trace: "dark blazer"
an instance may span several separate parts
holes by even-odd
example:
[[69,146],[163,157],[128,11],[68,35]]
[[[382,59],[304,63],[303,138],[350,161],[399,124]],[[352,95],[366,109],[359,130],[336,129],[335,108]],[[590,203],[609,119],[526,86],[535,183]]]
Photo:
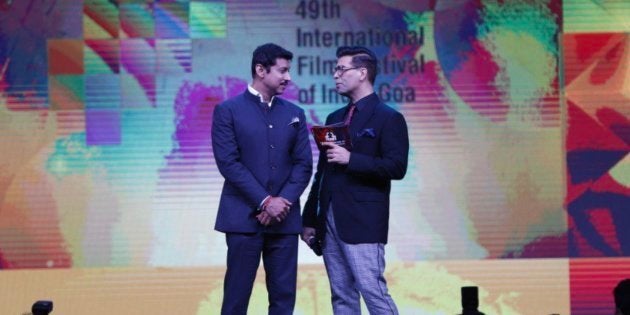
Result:
[[[212,135],[212,147],[218,169],[225,179],[216,220],[215,229],[222,232],[250,233],[261,231],[273,233],[293,234],[302,232],[299,198],[308,184],[312,173],[312,155],[304,111],[299,107],[285,100],[275,97],[271,108],[261,102],[259,97],[247,91],[216,106],[213,116]],[[258,222],[255,216],[262,200],[269,195],[283,197],[293,203],[288,216],[280,223],[265,227]]]
[[[407,169],[409,145],[407,126],[403,115],[382,102],[376,94],[371,94],[358,101],[350,126],[350,131],[352,138],[352,147],[349,165],[343,166],[327,162],[325,152],[320,152],[317,170],[303,213],[303,224],[307,227],[316,227],[319,240],[324,238],[326,213],[331,202],[334,210],[333,214],[339,237],[345,242],[350,244],[365,243],[387,243],[389,215],[389,197],[392,179],[403,179]],[[348,105],[332,113],[327,117],[326,124],[342,122],[348,110]]]

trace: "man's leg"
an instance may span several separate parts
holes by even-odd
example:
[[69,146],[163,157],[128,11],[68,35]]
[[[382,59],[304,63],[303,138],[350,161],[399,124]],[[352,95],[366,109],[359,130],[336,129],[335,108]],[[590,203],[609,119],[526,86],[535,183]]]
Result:
[[340,245],[346,257],[351,270],[356,280],[357,287],[366,304],[370,314],[398,314],[397,308],[393,300],[388,292],[386,281],[383,275],[385,269],[384,248],[384,244],[375,243],[361,244],[346,244],[344,243]]
[[355,279],[349,267],[342,249],[337,234],[332,213],[332,206],[328,209],[327,220],[327,227],[323,250],[323,256],[326,269],[330,284],[333,310],[334,314],[348,315],[361,314],[360,297],[355,285]]
[[224,293],[221,314],[226,315],[233,315],[238,314],[246,315],[249,301],[251,295],[256,274],[260,261],[261,253],[263,246],[263,237],[261,233],[249,233],[245,234],[237,233],[226,233],[226,241],[228,249],[227,256],[227,268],[224,281]]
[[264,237],[263,262],[266,274],[266,283],[269,296],[269,315],[289,315],[293,314],[296,298],[297,265],[298,243],[298,235],[274,234],[268,233]]

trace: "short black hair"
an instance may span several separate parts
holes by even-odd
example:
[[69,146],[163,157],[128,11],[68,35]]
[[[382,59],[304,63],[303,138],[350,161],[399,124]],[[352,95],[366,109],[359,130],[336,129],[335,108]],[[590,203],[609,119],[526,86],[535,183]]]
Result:
[[266,70],[268,72],[270,71],[270,67],[276,64],[276,59],[279,58],[285,59],[291,61],[293,57],[293,53],[276,44],[272,43],[267,43],[257,47],[254,51],[252,55],[251,72],[253,79],[256,74],[256,65],[261,64]]
[[621,280],[613,290],[615,305],[624,315],[630,315],[630,278]]
[[363,67],[367,69],[368,73],[368,79],[370,83],[374,84],[377,73],[377,60],[375,54],[369,49],[365,47],[361,46],[342,46],[337,49],[336,55],[338,59],[339,58],[345,56],[352,56],[352,63],[351,61],[353,67]]

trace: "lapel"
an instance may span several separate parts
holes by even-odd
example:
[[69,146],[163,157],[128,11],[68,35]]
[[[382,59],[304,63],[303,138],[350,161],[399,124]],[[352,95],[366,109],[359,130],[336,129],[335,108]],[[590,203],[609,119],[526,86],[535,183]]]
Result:
[[326,123],[327,125],[329,124],[333,124],[343,122],[345,117],[345,107],[343,108],[338,110],[332,113]]

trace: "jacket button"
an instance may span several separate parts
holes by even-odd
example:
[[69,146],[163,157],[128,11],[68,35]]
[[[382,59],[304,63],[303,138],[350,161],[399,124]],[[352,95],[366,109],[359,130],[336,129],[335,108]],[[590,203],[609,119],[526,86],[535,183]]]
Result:
[[271,144],[270,147],[272,149],[276,148],[275,147],[275,145]]
[[273,125],[271,124],[270,123],[269,128],[273,128]]

